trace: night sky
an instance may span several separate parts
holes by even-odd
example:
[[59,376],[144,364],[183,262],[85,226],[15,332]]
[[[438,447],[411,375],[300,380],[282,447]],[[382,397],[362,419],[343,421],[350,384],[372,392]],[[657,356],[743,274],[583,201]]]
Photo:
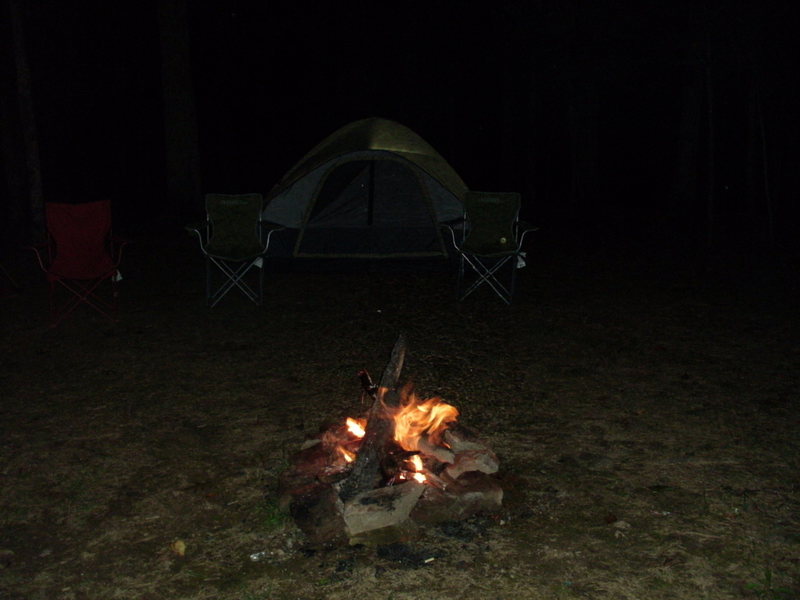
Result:
[[[394,119],[416,131],[450,161],[471,189],[522,192],[525,216],[551,232],[575,232],[602,239],[653,240],[700,248],[706,244],[711,197],[715,245],[793,245],[797,207],[800,128],[796,47],[798,12],[794,2],[560,2],[556,1],[387,3],[222,0],[189,3],[186,25],[190,38],[192,95],[197,118],[202,192],[266,192],[316,143],[349,121],[372,116]],[[78,201],[111,196],[123,225],[138,232],[178,223],[188,210],[176,210],[166,188],[161,36],[156,2],[67,2],[33,0],[21,2],[41,157],[45,201]],[[2,106],[6,155],[19,144],[13,52],[4,18]],[[3,196],[6,207],[21,203],[19,180],[8,173],[25,165],[18,160],[7,167]]]

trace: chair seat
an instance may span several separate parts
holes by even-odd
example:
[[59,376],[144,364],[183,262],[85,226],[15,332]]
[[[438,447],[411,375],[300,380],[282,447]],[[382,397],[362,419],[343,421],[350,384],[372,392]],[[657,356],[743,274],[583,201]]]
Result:
[[87,255],[77,260],[66,260],[58,253],[46,273],[47,278],[53,280],[62,279],[89,280],[113,275],[116,270],[116,266],[108,253],[99,255]]
[[208,255],[218,258],[231,261],[244,261],[256,258],[260,256],[264,253],[264,247],[256,240],[244,240],[231,243],[221,243],[212,238],[205,248]]
[[472,243],[465,243],[462,247],[463,251],[474,255],[486,257],[501,257],[510,255],[516,253],[516,244],[506,238],[502,238],[494,243],[484,243],[480,244]]

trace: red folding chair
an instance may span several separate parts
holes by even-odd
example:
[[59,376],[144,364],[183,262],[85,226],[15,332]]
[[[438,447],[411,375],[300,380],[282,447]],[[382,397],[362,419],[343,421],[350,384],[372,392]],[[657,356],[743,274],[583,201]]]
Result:
[[[50,306],[53,326],[57,325],[80,305],[86,304],[112,320],[116,320],[117,298],[116,282],[121,279],[118,269],[123,247],[128,243],[112,235],[110,201],[105,200],[79,204],[45,203],[45,216],[48,238],[45,244],[33,248],[50,285]],[[109,281],[110,289],[106,293],[100,286]],[[64,290],[68,293],[66,300],[59,292]]]

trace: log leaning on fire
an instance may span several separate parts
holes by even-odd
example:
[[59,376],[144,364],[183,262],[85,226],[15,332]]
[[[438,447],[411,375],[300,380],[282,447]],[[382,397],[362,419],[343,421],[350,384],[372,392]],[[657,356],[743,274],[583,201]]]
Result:
[[360,493],[373,489],[381,481],[381,461],[388,442],[394,435],[394,423],[387,412],[387,408],[397,407],[400,402],[400,395],[396,389],[404,361],[406,349],[405,337],[401,334],[396,342],[387,365],[384,371],[373,402],[368,414],[365,432],[350,475],[338,484],[340,499],[345,502]]

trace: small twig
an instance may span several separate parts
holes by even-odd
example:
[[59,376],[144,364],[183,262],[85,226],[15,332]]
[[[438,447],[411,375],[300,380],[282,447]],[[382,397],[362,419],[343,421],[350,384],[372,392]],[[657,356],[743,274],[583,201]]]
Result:
[[682,535],[698,537],[706,539],[720,539],[723,537],[718,535],[706,534],[698,532],[690,531],[675,531],[674,534],[678,535]]

